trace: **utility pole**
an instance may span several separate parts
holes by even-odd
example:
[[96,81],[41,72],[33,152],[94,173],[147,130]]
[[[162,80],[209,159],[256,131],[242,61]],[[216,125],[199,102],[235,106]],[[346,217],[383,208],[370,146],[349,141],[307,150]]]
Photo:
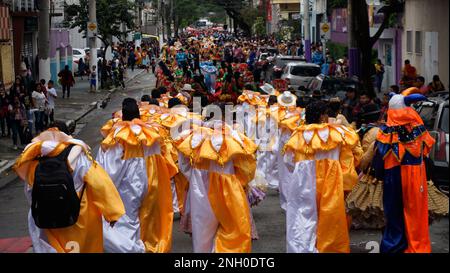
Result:
[[164,39],[163,35],[162,12],[162,5],[161,5],[162,0],[157,0],[157,15],[158,20],[157,24],[158,26],[159,42],[160,50],[162,49],[163,39]]
[[50,46],[50,5],[49,0],[39,0],[39,26],[38,30],[39,38],[38,48],[39,62],[39,78],[47,81],[51,79],[50,64],[49,52]]
[[[89,67],[90,71],[94,65],[97,66],[97,37],[95,36],[93,37],[88,37],[89,41],[90,53],[90,69]],[[89,23],[95,23],[96,25],[96,0],[89,0]],[[96,77],[96,90],[98,90],[99,83],[98,80],[98,75],[99,67],[97,67],[97,73],[95,73]],[[97,28],[98,30],[98,25]]]
[[359,50],[357,46],[357,43],[355,35],[355,14],[356,10],[354,10],[355,0],[349,0],[347,9],[348,17],[348,24],[347,28],[348,30],[348,42],[349,48],[348,55],[349,77],[355,76],[353,75],[359,76]]
[[304,42],[305,58],[307,62],[311,62],[311,49],[310,30],[310,24],[309,5],[309,0],[303,0],[303,16],[304,36]]

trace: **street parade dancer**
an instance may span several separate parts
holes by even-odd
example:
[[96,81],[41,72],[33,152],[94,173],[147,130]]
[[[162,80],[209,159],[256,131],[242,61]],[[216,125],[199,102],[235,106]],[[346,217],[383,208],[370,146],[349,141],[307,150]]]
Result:
[[375,145],[376,149],[374,160],[374,166],[377,177],[383,181],[383,204],[386,223],[380,247],[380,251],[384,253],[400,252],[413,253],[431,253],[431,247],[428,222],[428,198],[427,181],[424,158],[428,156],[435,141],[426,129],[420,116],[410,105],[415,102],[427,99],[413,86],[399,94],[393,94],[389,102],[386,124],[380,127]]
[[326,114],[326,106],[324,102],[318,101],[307,106],[305,116],[306,125],[298,126],[285,146],[283,160],[285,164],[280,166],[280,177],[286,178],[286,184],[287,252],[294,253],[330,253],[350,253],[350,242],[345,209],[344,191],[351,189],[357,182],[356,167],[359,163],[362,153],[358,136],[354,130],[341,125],[328,124],[328,118]]
[[116,188],[105,170],[92,158],[89,146],[82,141],[69,136],[65,123],[55,122],[52,127],[33,139],[16,162],[14,168],[18,175],[25,182],[25,190],[28,201],[31,207],[28,216],[28,228],[35,253],[54,253],[59,252],[96,253],[103,252],[103,232],[102,217],[111,230],[115,228],[115,223],[121,219],[125,213],[124,205]]
[[178,171],[165,144],[163,136],[168,135],[164,128],[156,124],[144,123],[140,118],[140,112],[136,100],[130,98],[123,100],[122,119],[115,123],[102,142],[97,157],[99,163],[103,166],[110,176],[118,190],[125,205],[126,213],[118,222],[116,230],[104,225],[105,248],[106,252],[141,252],[164,253],[171,251],[173,212],[170,180]]
[[255,152],[257,146],[248,138],[220,121],[210,122],[209,127],[196,127],[183,133],[175,142],[179,153],[179,164],[180,170],[190,182],[189,191],[186,200],[186,214],[189,214],[192,230],[193,251],[203,253],[214,252],[219,253],[223,252],[246,253],[251,252],[251,228],[250,209],[244,188],[254,177],[256,166]]

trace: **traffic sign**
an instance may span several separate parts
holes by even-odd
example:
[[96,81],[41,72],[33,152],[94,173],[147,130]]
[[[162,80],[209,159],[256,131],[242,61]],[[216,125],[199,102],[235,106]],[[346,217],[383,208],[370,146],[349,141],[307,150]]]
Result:
[[97,24],[96,22],[88,22],[87,27],[87,34],[88,38],[92,38],[96,36],[97,36],[98,29]]
[[325,22],[327,23],[321,23],[320,26],[320,34],[322,38],[322,39],[329,40],[330,40],[331,36],[331,31],[329,23]]

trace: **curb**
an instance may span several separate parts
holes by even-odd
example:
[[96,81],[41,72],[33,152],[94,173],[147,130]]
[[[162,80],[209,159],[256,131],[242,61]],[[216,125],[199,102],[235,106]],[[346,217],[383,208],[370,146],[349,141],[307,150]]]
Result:
[[[8,163],[6,167],[0,170],[0,174],[4,173],[8,173],[5,178],[0,178],[0,190],[4,189],[4,188],[10,184],[18,177],[15,173],[16,172],[12,172],[12,168],[15,162],[15,160],[13,160],[9,163]],[[86,112],[76,119],[75,118],[75,123],[77,122],[87,115],[95,109],[97,109],[98,101],[97,103],[93,103],[89,104],[91,105]],[[106,91],[107,93],[100,101],[102,102],[110,99],[112,95],[112,94],[119,88],[115,87],[111,89]],[[125,83],[128,83],[132,81],[136,78],[144,74],[145,70],[144,68],[143,70],[125,81]]]
[[[91,107],[89,109],[74,121],[77,122],[83,118],[95,109],[99,108],[98,107],[98,103],[100,102],[101,103],[106,100],[110,100],[110,99],[112,95],[118,88],[119,87],[115,87],[109,90],[106,90],[107,94],[101,99],[94,104],[94,102],[90,103]],[[145,70],[142,70],[142,71],[138,73],[132,77],[126,80],[125,83],[128,83],[132,81],[136,78],[144,74]]]
[[15,162],[12,162],[12,163],[8,170],[4,170],[9,173],[3,178],[0,179],[0,190],[2,190],[5,188],[17,179],[18,177],[15,172],[12,172],[12,166],[13,166]]

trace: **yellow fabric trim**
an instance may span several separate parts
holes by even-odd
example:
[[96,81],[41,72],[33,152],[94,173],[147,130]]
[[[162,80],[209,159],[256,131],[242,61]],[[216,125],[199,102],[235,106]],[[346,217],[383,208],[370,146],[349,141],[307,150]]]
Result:
[[139,215],[141,228],[141,238],[143,241],[147,252],[156,253],[170,253],[172,242],[173,211],[172,202],[172,195],[170,181],[170,172],[165,160],[161,155],[153,155],[146,159],[148,182],[148,192],[143,200],[139,211]]
[[[212,161],[222,165],[239,156],[245,158],[245,160],[251,161],[255,160],[255,154],[257,147],[255,143],[244,135],[239,133],[238,133],[243,145],[231,136],[231,132],[228,128],[224,128],[223,133],[222,131],[223,143],[218,153],[214,148],[211,142],[214,132],[212,129],[203,127],[198,127],[191,130],[190,134],[181,139],[175,141],[175,145],[180,152],[186,157],[191,158],[192,165],[197,166],[209,166],[208,161]],[[195,134],[202,134],[202,139],[198,147],[192,148],[192,139]]]
[[[347,127],[348,131],[343,128],[344,136],[336,128],[339,126],[325,123],[323,124],[319,124],[303,125],[298,127],[284,147],[284,151],[290,151],[294,153],[296,159],[304,157],[300,155],[312,155],[319,151],[329,151],[341,146],[346,146],[353,147],[359,145],[359,137],[353,129]],[[324,129],[328,127],[329,133],[327,141],[325,142],[318,136],[318,130]],[[310,131],[314,133],[311,140],[307,145],[303,135],[304,131]]]
[[345,209],[343,176],[338,161],[327,160],[316,160],[316,177],[317,205],[318,215],[317,238],[317,248],[320,253],[350,253],[350,242]]
[[210,183],[209,186],[208,197],[213,211],[219,223],[219,226],[216,234],[215,243],[215,253],[251,253],[251,229],[250,210],[246,196],[241,184],[237,178],[233,175],[220,174],[211,172],[209,176]]

